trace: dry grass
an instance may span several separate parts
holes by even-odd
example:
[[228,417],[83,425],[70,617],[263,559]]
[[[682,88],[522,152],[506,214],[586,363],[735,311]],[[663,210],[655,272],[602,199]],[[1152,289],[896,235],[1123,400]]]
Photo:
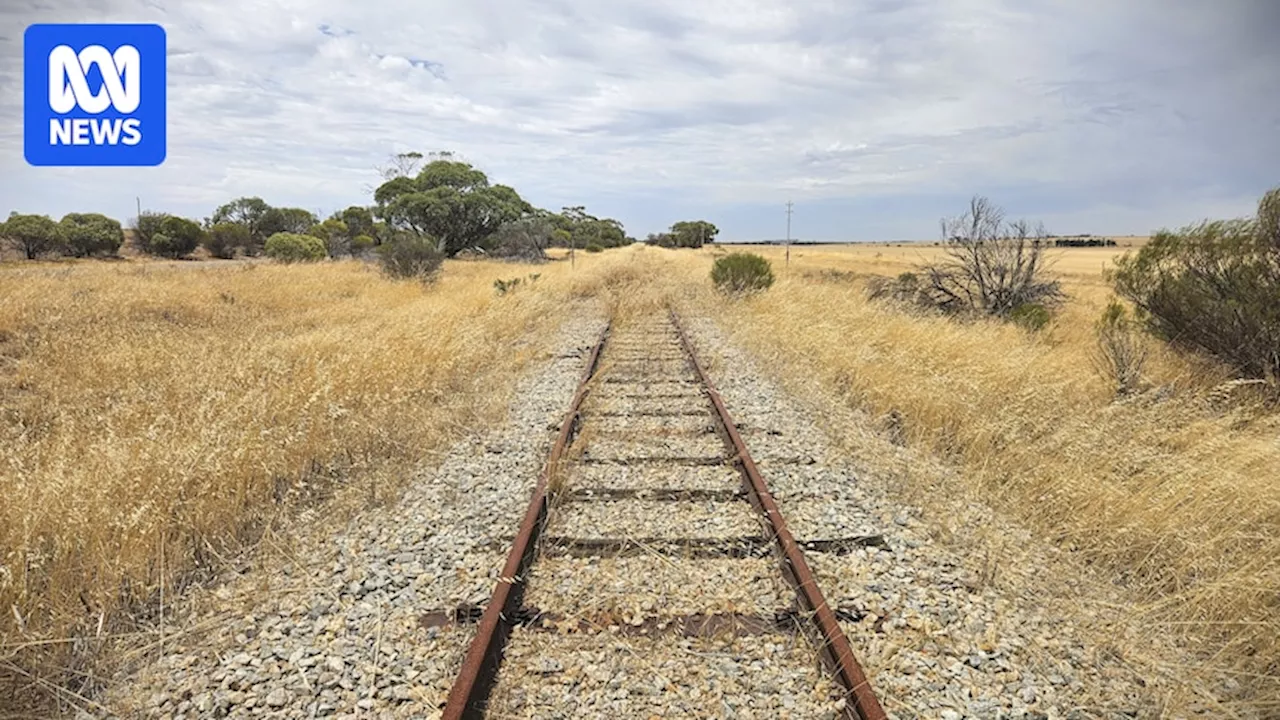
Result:
[[[615,259],[580,257],[572,275],[566,262],[533,267],[482,262],[451,262],[435,287],[388,280],[357,262],[285,267],[270,264],[149,262],[20,264],[0,267],[0,705],[17,704],[34,683],[83,688],[99,638],[154,627],[159,600],[260,537],[264,529],[297,507],[324,501],[336,492],[374,503],[391,495],[408,468],[472,426],[501,417],[517,371],[538,354],[567,313],[585,311],[580,299],[599,293]],[[498,297],[493,280],[540,273],[539,281]]]
[[[782,268],[782,248],[765,248],[781,281],[761,297],[737,304],[707,297],[697,301],[725,319],[741,339],[786,373],[816,379],[833,404],[862,408],[880,418],[896,414],[901,435],[911,445],[951,459],[973,491],[1099,568],[1144,601],[1133,609],[1133,619],[1154,636],[1180,638],[1204,653],[1201,667],[1178,669],[1187,680],[1210,677],[1241,712],[1271,716],[1280,711],[1280,484],[1275,480],[1280,461],[1280,418],[1262,406],[1239,398],[1224,402],[1222,388],[1229,375],[1218,367],[1152,345],[1146,371],[1150,390],[1120,403],[1089,357],[1096,344],[1094,324],[1110,296],[1098,270],[1116,250],[1076,249],[1058,251],[1057,268],[1072,301],[1046,332],[1034,336],[1015,327],[986,322],[965,324],[867,301],[863,276],[908,271],[915,257],[876,257],[873,249],[792,249],[790,268]],[[716,249],[682,259],[683,271],[705,278]]]

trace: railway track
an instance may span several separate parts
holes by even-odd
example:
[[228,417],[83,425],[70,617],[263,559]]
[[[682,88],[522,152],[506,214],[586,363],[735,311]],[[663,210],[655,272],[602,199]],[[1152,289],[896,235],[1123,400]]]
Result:
[[[427,615],[423,624],[477,623],[476,631],[442,713],[443,718],[724,716],[761,717],[843,717],[874,720],[886,717],[838,624],[842,611],[828,606],[733,421],[673,313],[607,329],[594,349],[488,604]],[[855,547],[867,539],[849,538],[809,549],[832,553]],[[796,696],[812,698],[813,706],[786,706]]]

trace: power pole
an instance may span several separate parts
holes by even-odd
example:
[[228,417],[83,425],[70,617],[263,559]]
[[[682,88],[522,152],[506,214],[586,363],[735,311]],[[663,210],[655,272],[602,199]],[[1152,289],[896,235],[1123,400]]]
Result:
[[786,246],[785,263],[789,267],[789,251],[791,240],[791,218],[793,211],[793,203],[789,200],[786,204],[787,222]]

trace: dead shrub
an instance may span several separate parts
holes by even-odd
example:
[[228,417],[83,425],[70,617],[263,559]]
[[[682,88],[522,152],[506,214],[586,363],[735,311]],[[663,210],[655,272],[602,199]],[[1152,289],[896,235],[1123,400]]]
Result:
[[1043,252],[1047,245],[1047,233],[1041,224],[1033,228],[1026,220],[1006,221],[1003,211],[984,197],[975,196],[965,214],[941,222],[947,258],[938,263],[924,265],[921,270],[924,276],[918,295],[921,301],[952,314],[971,313],[1007,318],[1021,306],[1040,306],[1049,311],[1066,299],[1058,281],[1046,278]]

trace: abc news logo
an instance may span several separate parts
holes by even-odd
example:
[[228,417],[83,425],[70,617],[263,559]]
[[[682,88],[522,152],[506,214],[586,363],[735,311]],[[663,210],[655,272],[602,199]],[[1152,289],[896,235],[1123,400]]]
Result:
[[[88,46],[78,53],[67,45],[60,45],[49,53],[49,105],[54,112],[62,114],[70,113],[77,108],[87,113],[98,114],[110,107],[123,114],[133,113],[139,106],[141,97],[139,52],[135,47],[125,44],[112,53],[100,45]],[[141,121],[136,118],[120,119],[80,118],[60,119],[50,119],[50,144],[59,144],[136,145],[141,141]],[[96,94],[90,90],[85,70],[96,66],[102,74],[102,87]]]
[[166,155],[165,76],[166,35],[159,25],[45,25],[30,25],[24,37],[25,155],[32,165],[159,165]]

